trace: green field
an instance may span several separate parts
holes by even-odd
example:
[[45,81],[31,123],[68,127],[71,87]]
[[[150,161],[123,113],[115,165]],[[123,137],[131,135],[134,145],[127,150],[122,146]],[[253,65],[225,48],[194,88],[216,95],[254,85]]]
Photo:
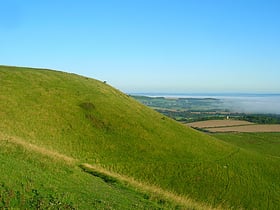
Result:
[[[26,196],[31,198],[38,195],[29,190],[29,180],[46,204],[51,201],[50,195],[56,195],[55,199],[66,205],[83,208],[93,205],[101,205],[100,208],[123,209],[123,205],[128,209],[137,204],[141,208],[147,207],[149,209],[159,205],[172,209],[179,205],[177,201],[170,199],[171,204],[161,199],[153,200],[151,195],[143,195],[131,188],[125,188],[102,182],[88,173],[83,172],[79,165],[85,163],[100,167],[110,172],[133,179],[146,186],[151,186],[176,196],[180,195],[182,199],[190,198],[196,204],[196,208],[209,208],[205,205],[252,209],[276,209],[280,203],[278,193],[280,189],[280,172],[279,168],[280,160],[274,157],[268,156],[206,134],[187,127],[154,111],[108,85],[102,82],[72,74],[55,71],[0,66],[0,118],[0,133],[8,138],[19,138],[28,144],[36,145],[44,150],[59,154],[63,161],[54,162],[31,151],[26,151],[16,147],[12,148],[7,144],[1,144],[1,171],[5,174],[0,180],[3,186],[0,192],[6,195],[12,189],[19,198]],[[96,187],[98,180],[104,190],[91,189],[89,183]],[[69,157],[76,161],[70,167],[66,163]],[[80,206],[73,201],[78,200],[84,201],[84,206]],[[15,201],[11,206],[20,206],[19,201]],[[191,207],[184,203],[184,208]],[[62,194],[69,191],[73,192],[69,194]],[[95,198],[98,204],[93,204]],[[66,181],[72,184],[67,186]],[[11,176],[13,181],[9,181]],[[96,198],[91,195],[96,194]]]
[[278,132],[276,133],[229,133],[225,134],[223,133],[215,134],[214,136],[226,142],[230,143],[247,150],[256,152],[261,155],[267,156],[271,156],[276,158],[280,158],[280,133]]

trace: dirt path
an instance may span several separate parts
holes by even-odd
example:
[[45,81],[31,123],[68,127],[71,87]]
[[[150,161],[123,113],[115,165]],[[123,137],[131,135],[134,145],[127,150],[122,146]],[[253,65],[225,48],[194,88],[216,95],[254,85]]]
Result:
[[137,181],[131,177],[129,177],[116,173],[110,171],[100,166],[88,164],[89,163],[79,164],[79,161],[79,160],[70,157],[59,153],[54,151],[49,150],[27,142],[20,138],[14,136],[10,136],[0,132],[0,142],[6,142],[14,144],[19,145],[32,152],[41,153],[39,154],[45,155],[54,159],[54,160],[58,160],[63,161],[68,164],[72,166],[80,165],[80,168],[89,170],[96,171],[100,174],[116,179],[120,182],[135,188],[141,191],[151,193],[184,206],[187,209],[196,209],[200,210],[209,209],[215,209],[219,210],[223,208],[220,207],[212,208],[206,204],[200,203],[195,201],[191,199],[186,196],[181,196],[174,193],[162,189],[156,186],[154,186]]
[[129,177],[112,172],[105,169],[101,167],[92,165],[85,163],[80,165],[80,167],[87,170],[88,171],[96,171],[103,174],[103,176],[107,176],[112,177],[125,184],[137,189],[141,191],[148,192],[164,198],[168,200],[171,200],[188,208],[185,209],[190,209],[205,210],[205,209],[209,210],[213,209],[218,210],[224,209],[220,207],[213,208],[205,204],[204,204],[197,202],[186,196],[181,196],[176,194],[172,192],[167,191],[160,188],[159,187],[148,184],[143,183],[136,180],[131,177]]
[[7,135],[0,132],[0,141],[6,141],[15,144],[20,145],[26,149],[32,151],[45,155],[46,155],[53,158],[53,159],[57,159],[62,160],[69,164],[72,164],[78,161],[75,159],[59,153],[57,152],[46,149],[27,142],[18,137],[12,136]]

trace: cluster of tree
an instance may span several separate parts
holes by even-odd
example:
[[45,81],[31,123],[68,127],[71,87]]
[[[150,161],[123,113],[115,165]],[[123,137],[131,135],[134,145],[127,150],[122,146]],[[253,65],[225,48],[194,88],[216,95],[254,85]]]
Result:
[[198,121],[208,120],[212,120],[227,119],[228,116],[232,119],[240,120],[244,120],[255,123],[262,124],[280,124],[280,115],[274,114],[252,114],[240,113],[220,112],[200,111],[196,112],[190,111],[167,110],[165,110],[167,109],[157,109],[155,110],[169,117],[181,122],[186,122],[186,123]]
[[206,111],[215,110],[224,111],[225,109],[223,102],[219,99],[209,98],[172,98],[156,97],[136,96],[131,96],[143,104],[154,108],[161,109],[179,110],[196,111],[202,110]]
[[[165,115],[178,121],[187,123],[191,122],[207,120],[222,119],[226,119],[229,114],[230,113],[223,112],[207,111],[185,111],[171,110],[161,109],[157,109],[155,110]],[[239,117],[239,115],[235,113],[231,113],[232,117]]]
[[229,108],[224,104],[222,100],[218,99],[210,98],[172,98],[158,97],[136,96],[132,96],[133,98],[165,115],[178,121],[189,123],[190,122],[206,120],[223,119],[227,119],[227,115],[232,119],[245,120],[251,122],[261,124],[280,124],[280,115],[274,114],[261,114],[243,113],[239,113],[231,112]]
[[255,123],[264,124],[280,124],[280,115],[274,114],[244,114],[239,117],[240,120],[244,120]]

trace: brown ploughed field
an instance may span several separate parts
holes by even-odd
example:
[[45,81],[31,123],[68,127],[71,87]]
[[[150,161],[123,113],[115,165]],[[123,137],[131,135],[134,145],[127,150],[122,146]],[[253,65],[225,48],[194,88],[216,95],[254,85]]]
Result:
[[270,124],[272,125],[265,125],[256,124],[252,125],[246,125],[242,126],[226,127],[210,128],[206,129],[211,132],[280,132],[280,125]]
[[280,125],[278,124],[255,124],[247,121],[235,120],[208,120],[206,121],[202,121],[191,123],[186,124],[186,125],[194,128],[198,128],[203,129],[210,132],[280,132]]
[[188,126],[196,128],[207,128],[222,127],[235,126],[246,125],[250,125],[254,123],[252,123],[247,121],[235,120],[208,120],[206,121],[200,121],[186,124],[188,125]]

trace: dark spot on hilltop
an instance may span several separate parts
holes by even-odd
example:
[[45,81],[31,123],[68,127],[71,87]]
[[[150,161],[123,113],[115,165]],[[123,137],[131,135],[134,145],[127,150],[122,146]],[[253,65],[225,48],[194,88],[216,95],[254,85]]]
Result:
[[89,102],[83,102],[85,103],[81,103],[79,106],[86,111],[91,111],[95,109],[95,105],[93,103]]

